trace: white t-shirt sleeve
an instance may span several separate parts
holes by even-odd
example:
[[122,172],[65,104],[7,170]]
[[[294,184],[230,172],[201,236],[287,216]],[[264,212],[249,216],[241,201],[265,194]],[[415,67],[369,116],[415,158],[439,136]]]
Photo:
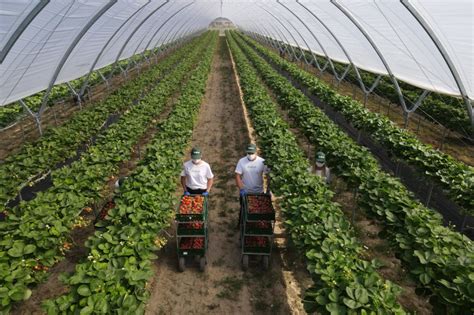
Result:
[[243,167],[240,159],[236,167],[235,172],[236,173],[242,175],[243,171]]
[[214,175],[211,170],[210,165],[207,165],[206,176],[208,179],[212,179],[214,176]]
[[180,174],[180,176],[186,176],[185,167],[184,163],[182,166],[182,170]]

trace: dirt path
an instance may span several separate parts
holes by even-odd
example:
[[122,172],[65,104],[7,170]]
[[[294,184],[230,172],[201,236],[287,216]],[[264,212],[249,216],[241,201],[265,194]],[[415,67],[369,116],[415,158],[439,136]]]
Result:
[[242,155],[242,151],[249,139],[236,84],[232,71],[232,66],[224,37],[220,37],[217,54],[215,55],[205,97],[193,135],[192,145],[199,145],[203,152],[203,159],[209,163],[215,175],[215,183],[210,195],[209,224],[209,247],[207,257],[208,263],[206,271],[201,273],[196,265],[188,262],[186,271],[180,274],[177,270],[177,258],[174,238],[170,239],[168,245],[158,254],[159,258],[156,262],[156,273],[152,285],[151,296],[146,314],[282,314],[297,313],[297,307],[289,306],[285,281],[284,269],[287,264],[282,262],[278,247],[272,256],[270,271],[264,271],[258,262],[251,263],[249,271],[243,272],[241,268],[237,225],[239,204],[237,191],[234,180],[234,172],[235,164]]

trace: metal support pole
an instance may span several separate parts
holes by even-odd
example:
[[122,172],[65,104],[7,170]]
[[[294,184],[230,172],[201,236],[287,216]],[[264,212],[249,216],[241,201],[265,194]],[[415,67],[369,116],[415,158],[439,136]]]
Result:
[[[143,59],[146,52],[151,43],[155,36],[168,22],[185,9],[194,4],[196,2],[192,2],[187,4],[182,7],[167,18],[158,28],[151,37],[144,49],[142,53],[140,58]],[[134,56],[137,52],[146,35],[139,41],[139,43],[136,47],[132,55]],[[128,69],[128,64],[127,67]]]
[[47,102],[52,88],[59,74],[70,55],[76,46],[82,38],[87,32],[90,28],[101,16],[117,2],[117,0],[109,0],[88,22],[82,29],[69,46],[56,68],[50,81],[47,89],[42,100],[42,103],[38,113],[40,117],[43,112]]
[[38,129],[40,137],[41,135],[42,137],[43,133],[41,123],[41,121],[39,113],[35,113],[29,109],[29,108],[26,104],[21,98],[18,102],[22,105],[22,106],[33,118],[34,119]]
[[118,53],[115,60],[111,70],[111,75],[110,73],[109,80],[112,75],[114,70],[117,65],[119,60],[120,60],[120,57],[128,43],[129,43],[131,39],[146,21],[158,11],[162,8],[167,4],[168,4],[170,0],[168,0],[153,10],[135,27],[131,33],[124,42],[124,43]]
[[335,0],[330,0],[330,2],[340,10],[356,27],[364,36],[376,53],[386,69],[389,76],[393,83],[398,96],[399,100],[404,112],[408,112],[413,111],[407,108],[403,95],[397,80],[384,56],[372,38],[368,33],[352,14],[343,6]]
[[[335,77],[338,81],[338,83],[347,75],[349,68],[348,66],[346,70],[340,79],[339,76],[335,68],[333,63],[326,50],[315,34],[313,32],[301,18],[297,15],[290,9],[279,0],[277,0],[277,2],[295,17],[297,18],[299,22],[303,25],[312,36],[313,38],[318,44],[322,50],[333,72]],[[311,50],[311,49],[307,43],[303,36],[300,35],[311,53],[313,57],[314,60],[315,58],[314,54]]]
[[404,6],[413,16],[423,28],[435,45],[446,63],[453,77],[462,97],[464,101],[471,121],[471,125],[474,126],[474,113],[471,101],[468,96],[463,82],[452,60],[444,46],[430,26],[416,9],[413,5],[410,4],[408,0],[400,0]]
[[[99,53],[96,57],[90,68],[85,80],[80,90],[79,94],[81,97],[84,93],[90,79],[90,77],[96,65],[105,51],[107,47],[119,31],[137,14],[148,5],[151,3],[151,0],[147,0],[147,2],[143,5],[126,19],[115,31],[109,38],[102,48]],[[109,84],[107,79],[103,76],[101,72],[99,72],[100,75],[105,82],[106,82],[107,88],[109,88]],[[113,71],[110,73],[113,74]]]
[[77,104],[79,105],[80,109],[82,109],[82,104],[80,95],[79,95],[71,85],[70,82],[66,82],[66,84],[72,93],[73,95],[76,99]]

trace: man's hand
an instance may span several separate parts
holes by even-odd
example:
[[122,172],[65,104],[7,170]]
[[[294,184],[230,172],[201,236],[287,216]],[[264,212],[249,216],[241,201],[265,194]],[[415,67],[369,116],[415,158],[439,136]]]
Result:
[[209,196],[209,192],[207,191],[206,191],[201,194],[204,196]]
[[245,196],[247,193],[247,191],[243,188],[241,189],[240,190],[240,194],[241,196]]
[[187,196],[191,195],[190,194],[187,190],[185,192],[184,190],[184,195]]

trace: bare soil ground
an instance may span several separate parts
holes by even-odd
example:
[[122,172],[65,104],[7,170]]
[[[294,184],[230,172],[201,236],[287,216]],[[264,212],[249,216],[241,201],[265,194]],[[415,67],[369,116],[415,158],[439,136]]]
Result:
[[[438,124],[428,120],[416,112],[410,115],[408,129],[416,135],[424,144],[429,144],[438,149],[469,165],[474,166],[474,145],[470,144],[456,132],[447,130],[446,128]],[[342,81],[337,87],[333,75],[327,72],[321,74],[318,69],[307,65],[303,62],[295,62],[299,67],[314,74],[320,79],[324,81],[338,91],[341,95],[349,96],[359,101],[364,104],[364,97],[363,93],[359,87],[347,81]],[[398,104],[394,104],[382,97],[375,94],[370,94],[367,101],[366,105],[369,110],[382,114],[386,116],[401,128],[404,128],[403,110]]]
[[239,233],[237,228],[239,207],[238,194],[234,179],[235,166],[249,140],[249,133],[241,105],[237,86],[224,37],[221,36],[217,53],[214,58],[205,96],[193,134],[192,145],[199,145],[203,152],[203,159],[209,163],[215,175],[215,182],[209,198],[209,246],[207,254],[208,263],[205,272],[200,272],[196,263],[189,260],[185,271],[181,273],[177,270],[177,254],[173,228],[169,230],[170,238],[168,244],[158,254],[159,258],[155,265],[156,272],[151,284],[151,295],[146,314],[303,314],[300,298],[301,291],[297,278],[293,273],[294,263],[291,258],[281,259],[288,251],[284,246],[284,235],[278,225],[276,231],[277,235],[269,269],[265,272],[258,260],[252,261],[247,272],[241,270],[241,256],[239,244]]

